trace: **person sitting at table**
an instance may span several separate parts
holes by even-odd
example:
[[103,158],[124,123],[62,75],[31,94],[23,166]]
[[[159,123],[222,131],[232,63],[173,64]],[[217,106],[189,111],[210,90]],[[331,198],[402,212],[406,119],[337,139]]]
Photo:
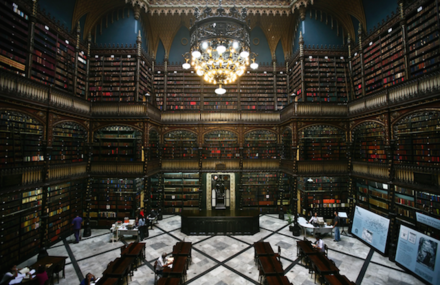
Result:
[[90,285],[92,281],[95,281],[96,277],[92,274],[91,273],[87,273],[87,274],[83,280],[81,281],[80,285]]
[[143,241],[144,240],[145,232],[146,228],[147,228],[146,224],[145,217],[140,216],[142,217],[139,218],[138,225],[139,233],[140,237],[140,241]]
[[37,270],[36,273],[35,277],[34,278],[31,274],[30,277],[31,280],[36,280],[36,283],[33,283],[39,285],[43,285],[45,284],[47,280],[49,280],[46,270],[45,266],[44,265],[40,265]]
[[316,235],[316,240],[314,244],[312,246],[319,251],[323,253],[325,252],[325,245],[320,235]]
[[163,253],[158,259],[156,263],[156,269],[155,267],[156,273],[156,274],[162,277],[163,273],[163,269],[167,266],[173,263],[171,262],[165,264],[165,260],[166,260],[167,253]]
[[0,284],[9,284],[9,283],[13,278],[17,277],[18,274],[18,270],[16,265],[14,265],[10,267],[3,277],[0,282]]
[[318,215],[315,211],[315,216],[314,216],[309,220],[309,224],[310,223],[315,226],[319,225],[318,224]]

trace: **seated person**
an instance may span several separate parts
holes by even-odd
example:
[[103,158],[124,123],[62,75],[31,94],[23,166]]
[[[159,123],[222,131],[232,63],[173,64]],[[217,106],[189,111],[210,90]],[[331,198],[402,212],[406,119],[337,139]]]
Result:
[[319,251],[323,253],[325,252],[325,248],[323,240],[322,240],[320,235],[316,235],[316,240],[314,244],[312,246]]
[[318,226],[318,215],[319,214],[315,213],[315,216],[314,216],[310,219],[308,223],[310,223],[315,226]]
[[150,225],[151,229],[153,229],[153,223],[157,218],[157,214],[154,210],[153,208],[152,210],[148,216],[148,218]]
[[3,277],[0,282],[0,284],[9,284],[10,281],[16,277],[17,277],[18,273],[18,270],[16,265],[12,265],[8,270]]
[[162,256],[161,256],[158,258],[155,270],[156,270],[156,274],[162,277],[163,273],[164,266],[165,267],[169,265],[173,263],[171,262],[165,264],[165,260],[166,260],[167,253],[163,253]]
[[96,279],[96,278],[93,274],[89,273],[88,272],[84,279],[80,284],[81,285],[90,285],[92,281],[95,281]]
[[36,274],[34,278],[31,274],[30,277],[31,280],[36,280],[34,284],[40,285],[44,285],[49,278],[47,274],[45,266],[41,265],[37,268]]

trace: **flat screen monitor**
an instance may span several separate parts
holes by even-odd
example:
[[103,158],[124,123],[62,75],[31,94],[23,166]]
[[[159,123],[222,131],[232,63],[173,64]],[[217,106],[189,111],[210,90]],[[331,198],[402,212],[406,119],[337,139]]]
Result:
[[439,241],[405,226],[401,225],[399,235],[395,261],[431,284],[440,284],[440,250]]
[[360,239],[382,253],[385,253],[386,246],[389,227],[389,219],[383,217],[370,211],[364,209],[356,205],[355,209],[355,213],[353,219],[352,228],[351,232]]

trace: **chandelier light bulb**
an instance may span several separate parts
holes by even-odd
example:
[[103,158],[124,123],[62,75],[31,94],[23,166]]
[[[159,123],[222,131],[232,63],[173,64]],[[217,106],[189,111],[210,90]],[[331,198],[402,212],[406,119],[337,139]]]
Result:
[[222,88],[222,85],[219,85],[219,88],[215,89],[215,93],[218,95],[222,95],[226,93],[226,89]]
[[184,69],[188,69],[192,66],[187,62],[186,62],[182,64],[182,66]]
[[239,47],[239,45],[237,41],[234,41],[232,46],[233,48],[233,49],[237,50]]
[[201,56],[201,55],[200,51],[196,50],[195,49],[192,53],[192,57],[196,59],[200,58]]
[[245,50],[244,50],[240,53],[240,57],[244,58],[248,58],[249,56],[249,52]]
[[220,55],[222,54],[226,51],[226,47],[222,44],[218,46],[217,47],[217,51]]
[[202,69],[198,69],[200,70],[197,70],[197,75],[201,76],[204,75],[204,71]]
[[202,43],[202,49],[207,49],[208,48],[208,44],[206,41]]
[[254,62],[249,66],[253,69],[257,69],[259,65],[257,65],[259,64]]

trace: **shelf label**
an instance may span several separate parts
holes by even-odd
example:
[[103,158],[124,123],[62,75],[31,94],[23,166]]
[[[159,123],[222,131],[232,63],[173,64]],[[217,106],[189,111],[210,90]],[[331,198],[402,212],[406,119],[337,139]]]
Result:
[[269,198],[269,195],[266,195],[266,198]]
[[172,199],[175,199],[175,197],[176,196],[172,195]]
[[109,210],[110,209],[110,205],[106,205],[106,209]]

